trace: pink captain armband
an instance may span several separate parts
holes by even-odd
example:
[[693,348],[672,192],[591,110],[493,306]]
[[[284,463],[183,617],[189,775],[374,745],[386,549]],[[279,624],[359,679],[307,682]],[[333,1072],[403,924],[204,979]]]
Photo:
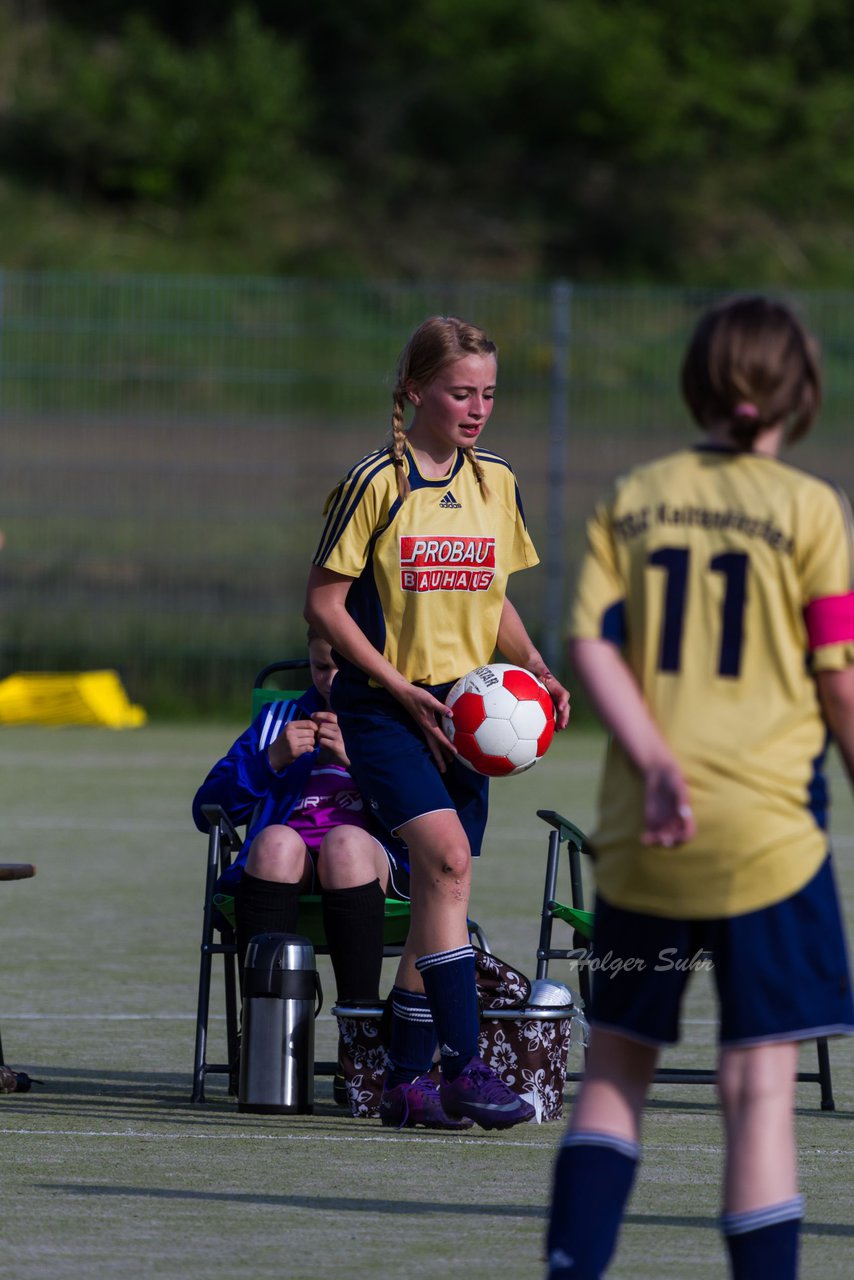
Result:
[[803,609],[810,650],[814,650],[824,646],[854,642],[854,592],[843,595],[826,597],[813,600]]

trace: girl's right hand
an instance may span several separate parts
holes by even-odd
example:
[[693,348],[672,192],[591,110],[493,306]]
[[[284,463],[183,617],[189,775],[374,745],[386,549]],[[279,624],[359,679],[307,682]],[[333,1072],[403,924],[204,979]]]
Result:
[[674,762],[672,765],[654,766],[647,769],[644,774],[645,802],[643,843],[647,845],[675,846],[693,838],[696,834],[696,824],[685,779]]
[[314,750],[317,739],[317,725],[311,720],[295,720],[289,722],[268,749],[268,760],[271,767],[277,773],[287,768],[300,756]]

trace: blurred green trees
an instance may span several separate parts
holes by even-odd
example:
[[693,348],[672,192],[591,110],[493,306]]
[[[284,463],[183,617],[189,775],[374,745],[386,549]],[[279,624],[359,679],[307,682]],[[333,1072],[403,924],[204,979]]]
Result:
[[854,284],[850,207],[854,184],[854,29],[845,0],[691,0],[421,0],[416,6],[378,0],[257,0],[253,3],[81,0],[0,2],[0,264],[17,265],[431,276],[457,274],[526,279],[562,274],[574,279],[845,286]]

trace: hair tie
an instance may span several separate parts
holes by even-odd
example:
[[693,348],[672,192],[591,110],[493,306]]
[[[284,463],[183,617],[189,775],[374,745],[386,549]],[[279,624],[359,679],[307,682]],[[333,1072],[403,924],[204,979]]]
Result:
[[735,406],[734,413],[736,418],[752,419],[757,419],[761,416],[756,405],[750,402],[740,402]]

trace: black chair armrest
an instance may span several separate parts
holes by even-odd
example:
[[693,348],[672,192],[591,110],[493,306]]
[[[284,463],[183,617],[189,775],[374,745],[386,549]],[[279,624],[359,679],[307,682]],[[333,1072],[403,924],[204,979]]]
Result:
[[243,842],[234,825],[225,810],[220,805],[204,805],[201,810],[211,828],[218,828],[220,840],[224,841],[232,852],[239,850]]

